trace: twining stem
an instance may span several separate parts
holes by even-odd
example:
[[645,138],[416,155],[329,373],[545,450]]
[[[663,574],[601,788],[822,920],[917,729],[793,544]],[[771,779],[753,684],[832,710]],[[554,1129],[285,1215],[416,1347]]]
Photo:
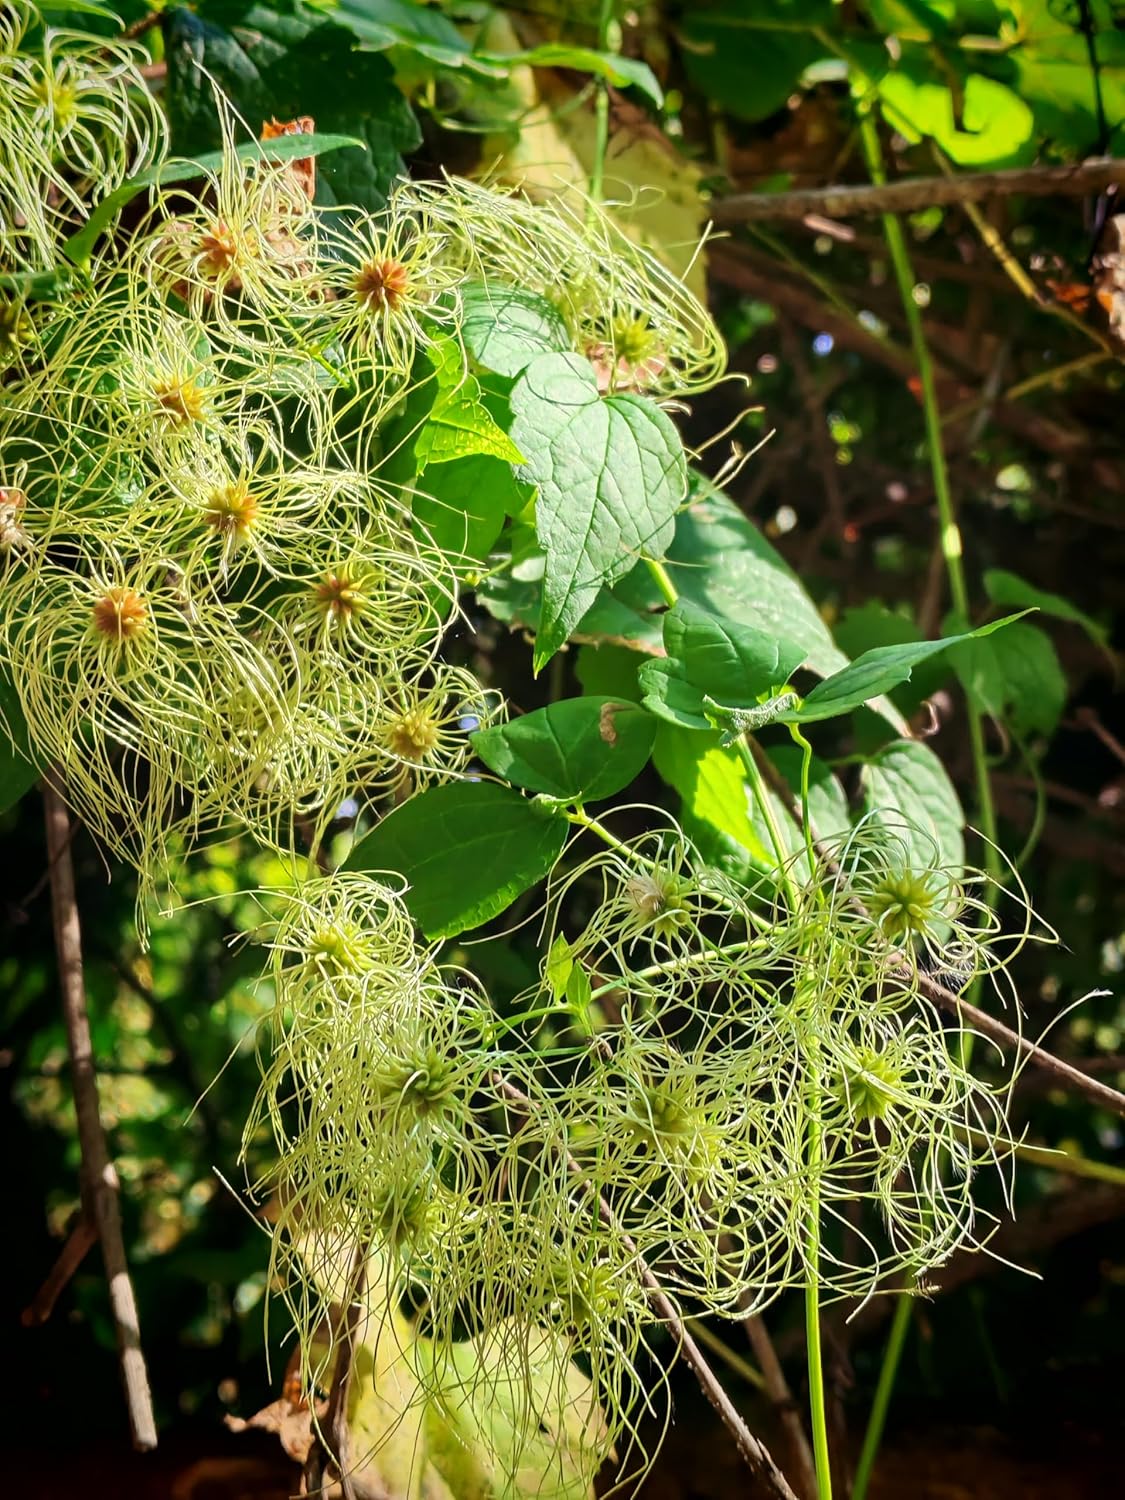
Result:
[[81,1157],[83,1211],[95,1225],[102,1249],[134,1447],[145,1452],[157,1445],[157,1434],[144,1356],[141,1347],[136,1303],[125,1254],[120,1213],[119,1180],[108,1150],[100,1113],[97,1081],[84,982],[80,924],[70,849],[70,818],[66,807],[49,777],[42,783],[54,930]]
[[[807,1143],[812,1180],[814,1184],[807,1225],[807,1253],[809,1273],[806,1289],[806,1320],[811,1424],[818,1500],[831,1500],[831,1474],[826,1419],[819,1311],[820,1208],[816,1185],[819,1180],[821,1149],[819,1103],[813,1083],[809,1097],[809,1124]],[[747,782],[769,836],[777,864],[776,873],[791,912],[797,912],[798,894],[787,851],[767,788],[748,738],[741,737],[736,746]],[[646,566],[670,608],[677,602],[678,594],[665,566],[655,559],[646,559]],[[807,807],[808,767],[812,748],[807,746],[802,785],[803,804]]]
[[[954,608],[961,621],[969,622],[969,597],[963,562],[962,538],[953,502],[943,444],[941,416],[934,372],[919,305],[914,299],[915,279],[900,221],[893,213],[883,213],[881,220],[908,330],[920,382],[927,449],[939,517],[941,547]],[[975,779],[981,832],[984,838],[984,867],[993,881],[1000,881],[1001,871],[997,842],[997,824],[986,753],[982,715],[970,698],[967,704],[970,745]],[[874,112],[865,109],[860,116],[860,138],[869,174],[878,187],[888,181]]]
[[852,1500],[865,1500],[872,1471],[880,1447],[888,1409],[913,1310],[911,1297],[905,1294],[897,1301],[860,1454],[852,1489]]
[[741,738],[735,746],[757,808],[767,829],[777,864],[776,872],[790,910],[796,912],[797,892],[788,860],[788,850],[782,836],[767,789],[750,746],[745,738]]

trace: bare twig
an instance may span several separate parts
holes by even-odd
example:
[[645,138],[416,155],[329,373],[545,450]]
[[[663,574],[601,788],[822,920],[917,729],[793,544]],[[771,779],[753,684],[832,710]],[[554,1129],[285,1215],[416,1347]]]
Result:
[[341,1500],[359,1500],[357,1489],[350,1471],[351,1457],[347,1410],[350,1386],[354,1368],[355,1341],[366,1277],[368,1247],[360,1244],[355,1250],[346,1286],[346,1302],[337,1332],[338,1342],[321,1441],[314,1443],[306,1463],[304,1476],[305,1494],[321,1493],[325,1455],[332,1460],[337,1471]]
[[48,1320],[59,1297],[98,1238],[97,1229],[83,1211],[72,1229],[49,1274],[31,1302],[21,1315],[21,1323],[27,1327],[41,1325]]
[[[627,1235],[623,1234],[607,1202],[598,1194],[595,1200],[599,1219],[608,1227],[622,1234],[622,1241],[637,1260],[639,1277],[656,1314],[673,1335],[685,1361],[692,1370],[703,1392],[733,1437],[739,1453],[750,1469],[760,1477],[773,1494],[787,1500],[799,1500],[765,1447],[752,1433],[710,1367],[699,1347],[657,1279]],[[515,1085],[501,1075],[495,1075],[496,1084],[502,1094],[526,1112],[534,1111],[533,1101]],[[586,1180],[578,1164],[568,1152],[565,1156],[568,1171],[577,1178],[588,1195],[593,1199],[596,1191]]]
[[1121,763],[1125,766],[1125,747],[1101,722],[1096,712],[1087,706],[1076,711],[1075,719],[1082,727],[1090,730],[1099,740]]
[[[1012,1049],[1037,1067],[1053,1075],[1060,1085],[1125,1119],[1125,1095],[1030,1041],[968,1002],[933,978],[903,962],[891,969],[890,976],[907,988],[916,989],[935,1005],[969,1024],[977,1031],[1002,1047]],[[798,828],[803,830],[804,822],[800,805],[788,783],[754,740],[750,742],[757,764]],[[815,828],[810,826],[816,853],[829,874],[839,874],[839,866],[817,835]]]
[[47,849],[50,870],[54,928],[82,1163],[82,1193],[85,1215],[96,1225],[104,1259],[134,1446],[143,1451],[156,1447],[157,1435],[146,1369],[140,1342],[137,1309],[123,1244],[117,1175],[110,1157],[100,1116],[97,1082],[84,986],[80,926],[69,843],[71,819],[49,775],[43,783]]
[[1067,166],[1045,166],[981,173],[962,173],[951,179],[936,177],[910,178],[880,186],[870,184],[848,185],[775,194],[745,192],[718,199],[711,206],[712,217],[718,225],[804,219],[810,215],[839,219],[888,213],[903,214],[930,207],[982,202],[991,197],[1018,194],[1039,196],[1096,194],[1115,184],[1125,184],[1125,160],[1102,157]]

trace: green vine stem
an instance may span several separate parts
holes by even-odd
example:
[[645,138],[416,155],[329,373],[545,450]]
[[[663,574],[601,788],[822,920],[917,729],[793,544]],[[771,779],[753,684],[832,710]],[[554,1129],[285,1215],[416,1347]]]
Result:
[[[819,1306],[820,1213],[818,1193],[813,1190],[807,1222],[807,1254],[809,1273],[805,1293],[810,1416],[818,1500],[832,1500],[830,1457],[827,1430]],[[736,747],[749,788],[769,835],[777,863],[777,875],[791,912],[797,912],[798,893],[785,844],[769,793],[748,736],[741,737]],[[818,1178],[821,1154],[819,1102],[814,1084],[808,1096],[808,1128],[806,1142],[814,1183]],[[655,559],[646,559],[646,565],[669,608],[677,602],[678,594],[665,566]],[[802,779],[802,804],[807,825],[808,766],[811,761],[811,747],[804,740],[805,754]],[[808,846],[811,861],[813,857],[811,841]]]
[[[605,161],[608,147],[609,129],[609,96],[607,83],[603,78],[598,85],[595,100],[595,132],[594,153],[590,179],[590,197],[595,204],[600,202],[603,194]],[[610,50],[611,32],[613,17],[613,0],[601,0],[598,21],[598,50],[605,52]]]
[[[807,1101],[809,1114],[806,1139],[811,1183],[810,1200],[806,1227],[808,1268],[805,1293],[806,1343],[809,1386],[809,1407],[818,1500],[832,1500],[831,1466],[827,1427],[821,1336],[819,1296],[820,1225],[819,1180],[822,1155],[820,1102],[816,1083],[811,1082]],[[810,1079],[816,1076],[810,1069]]]
[[896,1305],[852,1488],[852,1500],[865,1500],[871,1476],[881,1443],[888,1409],[912,1315],[912,1297],[905,1293],[899,1299]]
[[[907,325],[920,380],[927,449],[938,508],[941,546],[955,612],[967,623],[969,619],[969,597],[963,562],[962,538],[952,498],[942,436],[942,424],[933,366],[920,309],[914,298],[915,279],[902,226],[894,214],[882,214],[881,221]],[[984,849],[984,866],[991,879],[999,881],[1002,873],[997,848],[997,824],[986,753],[982,716],[971,699],[967,704],[970,741]],[[870,177],[877,186],[885,185],[887,178],[876,118],[870,108],[863,108],[860,117],[860,139]]]

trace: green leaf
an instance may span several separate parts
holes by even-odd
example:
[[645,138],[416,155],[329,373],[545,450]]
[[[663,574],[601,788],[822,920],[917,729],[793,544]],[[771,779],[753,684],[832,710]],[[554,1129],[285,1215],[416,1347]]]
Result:
[[464,68],[491,76],[503,76],[505,69],[487,58],[474,56],[467,42],[450,19],[435,8],[405,0],[336,0],[331,12],[368,50],[381,51],[395,47],[414,53],[440,66],[455,69]]
[[522,463],[523,453],[497,423],[483,400],[479,380],[465,369],[462,350],[454,338],[443,336],[432,339],[416,366],[416,382],[408,398],[404,414],[387,435],[387,448],[391,455],[384,467],[385,477],[395,482],[407,482],[425,472],[428,467],[475,455],[485,455],[509,463]]
[[682,57],[689,76],[707,98],[739,118],[757,122],[780,110],[798,87],[804,69],[829,54],[826,47],[813,33],[813,27],[833,24],[833,0],[754,0],[753,5],[734,0],[685,6],[681,25]]
[[322,164],[317,173],[316,201],[324,206],[352,205],[375,212],[384,206],[393,180],[404,171],[403,156],[420,145],[421,133],[409,104],[395,84],[392,64],[384,57],[358,50],[354,33],[299,3],[286,10],[235,0],[206,0],[201,17],[180,6],[167,12],[163,24],[168,71],[166,97],[175,150],[191,156],[221,146],[221,131],[211,79],[219,86],[256,135],[266,120],[313,116],[319,129],[349,135],[355,144]]
[[[700,604],[716,615],[758,629],[774,639],[789,641],[804,650],[809,668],[824,677],[847,665],[847,657],[836,647],[829,630],[798,577],[771,544],[728,497],[701,475],[691,474],[691,503],[677,516],[674,540],[664,561],[680,598]],[[664,602],[643,564],[613,589],[616,596],[644,616]]]
[[1020,164],[1034,156],[1034,118],[1031,110],[1015,90],[983,74],[957,70],[958,97],[949,86],[950,65],[939,69],[929,46],[904,47],[898,66],[875,79],[886,121],[913,143],[926,136],[934,140],[951,160],[959,165],[981,168]]
[[657,728],[652,718],[634,703],[601,696],[565,699],[509,722],[477,733],[470,738],[477,753],[491,770],[518,786],[569,802],[592,801],[611,796],[634,780],[648,760]]
[[[1098,72],[1091,67],[1089,45],[1081,28],[1082,8],[1060,5],[1057,0],[1007,0],[1020,43],[1008,51],[999,62],[1007,80],[1032,109],[1039,130],[1058,143],[1072,148],[1077,154],[1099,148],[1118,155],[1125,141],[1125,31],[1120,28],[1120,8],[1115,0],[1089,0],[1089,18],[1094,29]],[[1102,143],[1098,104],[1099,88],[1104,116],[1111,130],[1110,140]]]
[[545,298],[519,288],[487,285],[481,282],[468,282],[459,289],[461,304],[461,336],[467,351],[479,365],[503,375],[517,377],[538,354],[570,351],[573,342],[560,312]]
[[663,637],[667,658],[646,663],[639,672],[644,704],[652,713],[688,728],[707,732],[714,727],[704,704],[708,696],[728,706],[756,706],[760,695],[784,684],[805,658],[805,649],[754,628],[722,617],[688,600],[681,600],[664,616]]
[[992,640],[974,641],[957,651],[955,665],[963,686],[978,708],[1009,727],[1018,739],[1035,732],[1050,736],[1058,725],[1070,690],[1050,637],[1034,626],[1019,623]]
[[659,109],[664,103],[663,90],[647,63],[615,54],[563,43],[544,43],[533,48],[513,53],[473,52],[474,59],[506,70],[523,65],[548,68],[564,68],[601,77],[617,88],[634,87]]
[[412,506],[413,516],[426,535],[442,549],[456,566],[483,562],[499,536],[507,516],[517,513],[530,500],[533,490],[518,480],[511,464],[489,454],[472,454],[428,466],[421,486],[413,493]]
[[[878,600],[872,599],[859,606],[847,609],[835,627],[835,638],[843,650],[854,659],[876,647],[920,641],[923,637],[914,620]],[[901,684],[890,692],[891,698],[904,714],[913,714],[952,674],[952,665],[943,662],[939,656],[928,663],[917,663],[908,684]]]
[[1104,648],[1108,646],[1109,632],[1105,626],[1099,623],[1064,597],[1048,591],[1042,590],[1011,572],[1000,569],[990,569],[983,574],[983,584],[990,600],[999,606],[1030,607],[1059,619],[1078,625],[1094,643]]
[[49,300],[57,297],[72,285],[74,273],[69,266],[57,266],[45,271],[0,274],[0,292],[11,293],[24,300]]
[[[468,1342],[419,1341],[417,1363],[427,1395],[423,1448],[448,1489],[425,1488],[424,1493],[437,1499],[440,1492],[452,1500],[486,1500],[490,1497],[537,1497],[541,1500],[593,1500],[592,1477],[607,1454],[606,1430],[593,1383],[572,1359],[571,1344],[562,1333],[543,1330],[530,1340],[525,1326],[503,1319]],[[365,1493],[406,1493],[371,1489]]]
[[398,873],[409,883],[405,902],[424,933],[432,939],[452,936],[488,921],[508,907],[517,896],[548,874],[560,855],[569,826],[564,816],[507,788],[488,782],[463,781],[433,787],[415,796],[384,818],[353,850],[344,865],[345,870]]
[[41,776],[41,769],[33,759],[28,743],[26,724],[15,688],[7,678],[0,674],[0,813],[7,812]]
[[[193,160],[171,159],[135,175],[99,202],[84,226],[64,243],[63,252],[71,262],[80,268],[87,266],[97,240],[124,206],[146,188],[162,183],[193,180],[208,171],[216,171],[222,166],[223,152],[212,152]],[[350,146],[363,145],[353,137],[317,133],[285,136],[263,143],[250,141],[239,146],[235,152],[241,160],[287,160],[312,156]]]
[[867,811],[898,835],[905,837],[914,864],[922,869],[935,864],[956,870],[964,864],[963,814],[957,794],[939,759],[928,746],[918,741],[897,740],[884,747],[862,768],[861,779]]
[[714,731],[708,737],[665,722],[658,727],[652,760],[661,777],[681,795],[681,823],[707,860],[736,879],[745,879],[751,871],[768,871],[776,864],[773,855],[753,825],[744,770],[736,752],[722,747]]
[[778,715],[778,721],[785,723],[807,723],[834,717],[852,711],[910,678],[914,666],[952,647],[990,635],[1023,616],[1015,615],[981,626],[974,630],[945,638],[875,648],[865,653],[848,667],[817,685],[797,707]]
[[679,437],[669,418],[654,404],[632,395],[600,396],[591,365],[576,354],[545,354],[530,362],[511,392],[512,437],[525,454],[528,474],[539,487],[536,515],[538,536],[546,554],[541,613],[534,658],[536,671],[564,644],[597,596],[599,588],[625,576],[641,554],[660,557],[674,536],[674,517],[685,492],[686,463]]

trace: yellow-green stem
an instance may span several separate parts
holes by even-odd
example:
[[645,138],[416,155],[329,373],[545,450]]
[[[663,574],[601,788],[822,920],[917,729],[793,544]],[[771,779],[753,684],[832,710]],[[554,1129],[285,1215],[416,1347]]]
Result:
[[[820,1222],[819,1183],[822,1150],[819,1095],[814,1081],[809,1084],[807,1141],[811,1186],[807,1223],[805,1312],[811,1434],[816,1474],[818,1500],[831,1500],[832,1490],[830,1455],[828,1442],[820,1322],[819,1293]],[[810,1078],[815,1078],[815,1062],[810,1068]]]
[[[603,78],[598,84],[595,102],[595,134],[594,153],[590,179],[590,198],[595,203],[600,202],[603,194],[605,160],[608,147],[609,121],[609,99],[607,82]],[[610,32],[613,13],[613,0],[601,0],[598,23],[598,47],[602,52],[610,50]]]
[[[919,306],[914,298],[915,279],[902,226],[894,214],[883,214],[882,225],[908,329],[921,388],[927,450],[939,515],[940,539],[954,610],[967,625],[969,618],[969,597],[963,562],[962,538],[953,502],[944,451],[935,376]],[[996,818],[988,768],[982,716],[974,704],[968,701],[968,724],[981,830],[985,840],[984,865],[991,878],[997,881],[1001,874],[996,835]],[[865,110],[860,117],[860,137],[869,174],[874,183],[881,186],[887,180],[876,120],[871,110]]]
[[871,1476],[880,1446],[898,1367],[910,1324],[912,1309],[911,1298],[904,1293],[897,1302],[852,1488],[852,1500],[865,1500]]

